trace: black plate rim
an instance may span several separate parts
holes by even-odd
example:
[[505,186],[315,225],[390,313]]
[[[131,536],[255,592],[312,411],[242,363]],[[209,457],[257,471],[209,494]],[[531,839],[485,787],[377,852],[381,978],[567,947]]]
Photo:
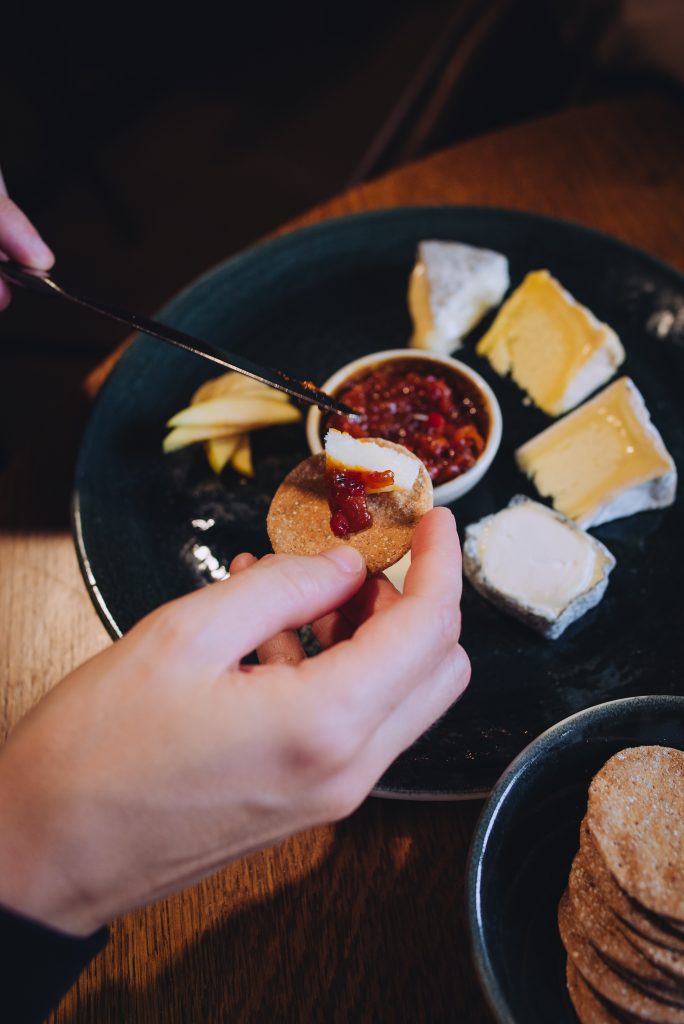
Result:
[[513,1015],[492,964],[482,923],[481,906],[482,893],[481,878],[482,864],[487,852],[490,835],[507,799],[526,775],[535,770],[540,760],[552,755],[553,751],[564,745],[570,736],[588,722],[599,722],[619,717],[621,713],[636,710],[652,711],[655,704],[658,709],[678,708],[684,713],[684,695],[666,694],[627,697],[594,705],[569,716],[548,728],[519,753],[504,771],[489,795],[477,821],[471,842],[466,865],[466,906],[471,952],[479,982],[494,1015],[500,1024],[521,1024]]

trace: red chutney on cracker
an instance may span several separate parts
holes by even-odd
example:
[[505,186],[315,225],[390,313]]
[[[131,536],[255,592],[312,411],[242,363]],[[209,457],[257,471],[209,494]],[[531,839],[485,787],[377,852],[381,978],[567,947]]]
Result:
[[269,538],[276,553],[301,554],[317,554],[338,543],[349,543],[363,554],[369,573],[380,572],[400,559],[410,548],[413,533],[421,517],[433,504],[432,485],[426,468],[418,458],[401,446],[382,439],[357,439],[333,429],[326,437],[326,451],[306,459],[289,473],[275,494],[267,518]]
[[367,495],[398,490],[410,492],[420,470],[419,462],[409,455],[371,440],[358,440],[346,433],[331,429],[325,435],[326,469],[326,487],[331,514],[330,527],[335,536],[343,538],[372,526],[372,516],[368,508]]

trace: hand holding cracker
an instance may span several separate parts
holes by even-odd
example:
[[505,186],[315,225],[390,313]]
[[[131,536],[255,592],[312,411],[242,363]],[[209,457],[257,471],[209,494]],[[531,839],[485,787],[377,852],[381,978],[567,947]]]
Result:
[[[367,580],[363,556],[345,544],[318,556],[269,556],[254,565],[243,555],[234,576],[158,608],[114,645],[72,673],[22,721],[0,752],[0,903],[70,934],[87,934],[119,914],[188,885],[242,855],[305,828],[351,814],[393,760],[431,725],[463,691],[469,679],[469,661],[459,644],[461,572],[458,540],[451,512],[439,508],[427,514],[417,528],[403,597],[385,581]],[[293,645],[296,628],[313,620],[327,651],[305,660]],[[245,671],[239,660],[256,647],[264,662]]]

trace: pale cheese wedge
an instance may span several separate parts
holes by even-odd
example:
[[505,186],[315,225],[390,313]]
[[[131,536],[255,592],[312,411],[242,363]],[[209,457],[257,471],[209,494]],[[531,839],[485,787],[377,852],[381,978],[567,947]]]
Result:
[[555,417],[573,408],[610,378],[625,358],[623,346],[612,328],[596,319],[592,312],[578,302],[544,269],[529,273],[500,309],[491,327],[477,345],[477,353],[488,358],[494,370],[502,376],[510,373],[513,379],[542,410]]
[[552,498],[555,508],[586,528],[644,510],[670,506],[675,498],[677,475],[674,463],[651,419],[642,396],[630,378],[622,377],[577,409],[530,440],[516,451],[518,466],[532,479],[541,496]]
[[601,600],[608,584],[608,577],[615,565],[615,559],[605,546],[582,530],[577,524],[549,508],[524,496],[516,496],[505,509],[467,527],[463,551],[463,574],[483,596],[499,608],[550,639],[555,639],[570,625]]
[[424,241],[419,244],[416,262],[409,281],[408,302],[414,330],[411,342],[412,347],[431,350],[446,354],[462,346],[461,338],[477,324],[487,311],[500,302],[509,285],[508,261],[505,256],[495,252],[456,242],[440,241]]
[[406,576],[411,564],[411,553],[409,551],[398,561],[383,572],[385,576],[400,593],[403,593]]
[[[397,451],[366,439],[357,439],[346,433],[331,428],[325,435],[324,442],[326,461],[342,466],[346,469],[367,472],[393,472],[394,484],[381,490],[411,490],[416,480],[422,464],[415,456]],[[369,493],[373,491],[368,487]]]

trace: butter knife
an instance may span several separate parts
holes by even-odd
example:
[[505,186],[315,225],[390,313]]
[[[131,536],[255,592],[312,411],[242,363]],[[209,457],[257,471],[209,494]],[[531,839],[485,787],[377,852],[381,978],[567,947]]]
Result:
[[263,367],[241,355],[221,350],[200,339],[136,313],[131,313],[90,298],[81,296],[66,290],[47,272],[25,267],[13,261],[0,262],[0,275],[12,284],[20,285],[34,292],[58,297],[76,304],[132,328],[141,333],[164,341],[227,369],[238,372],[286,393],[303,402],[317,406],[323,410],[347,416],[355,416],[354,410],[318,389],[312,384],[302,382],[276,369]]

